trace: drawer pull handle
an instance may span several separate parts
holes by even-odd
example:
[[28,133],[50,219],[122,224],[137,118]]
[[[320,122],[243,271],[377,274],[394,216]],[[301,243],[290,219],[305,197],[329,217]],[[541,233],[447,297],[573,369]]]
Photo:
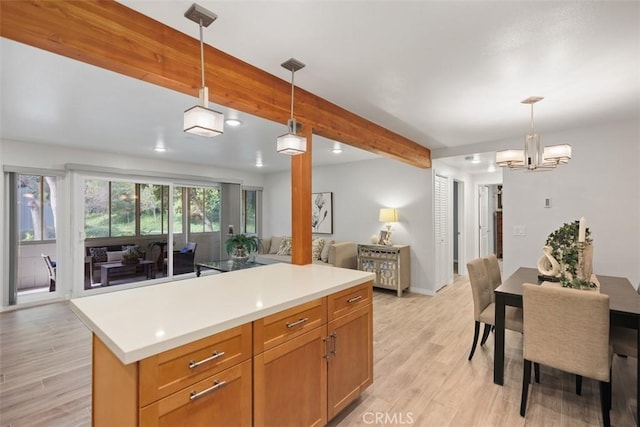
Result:
[[199,398],[222,387],[226,384],[226,381],[221,381],[215,380],[212,386],[206,389],[199,392],[193,391],[190,394],[190,400],[194,400]]
[[347,300],[347,303],[353,303],[358,301],[362,299],[363,298],[362,295],[358,295],[358,296],[353,297]]
[[219,358],[223,357],[225,354],[225,352],[221,352],[213,351],[215,352],[211,356],[207,358],[197,362],[192,360],[189,363],[189,368],[192,369],[197,367],[201,365]]
[[286,324],[287,328],[292,328],[299,325],[304,323],[308,321],[309,319],[305,317],[306,318],[301,318],[297,321],[290,323],[288,323]]

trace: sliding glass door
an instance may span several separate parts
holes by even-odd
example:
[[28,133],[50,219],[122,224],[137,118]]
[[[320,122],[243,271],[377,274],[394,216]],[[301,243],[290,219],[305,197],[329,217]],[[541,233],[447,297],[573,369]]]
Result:
[[58,266],[58,226],[59,180],[57,176],[32,173],[9,172],[7,176],[9,187],[9,248],[9,305],[13,305],[50,298],[60,291],[57,274]]

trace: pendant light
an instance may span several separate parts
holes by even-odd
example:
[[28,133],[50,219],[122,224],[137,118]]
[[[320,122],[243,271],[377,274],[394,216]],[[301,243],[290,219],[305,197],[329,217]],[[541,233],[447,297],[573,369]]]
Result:
[[205,84],[204,58],[203,27],[207,27],[217,19],[217,15],[202,7],[194,3],[184,14],[185,17],[199,24],[200,34],[201,83],[202,86],[199,92],[199,97],[200,103],[184,112],[184,132],[190,133],[205,137],[213,137],[223,133],[224,117],[222,113],[208,108],[209,100],[208,93],[208,89]]
[[534,132],[533,105],[545,98],[532,96],[520,102],[531,105],[531,122],[530,133],[525,136],[525,141],[524,150],[507,150],[496,152],[496,162],[499,166],[511,169],[523,169],[530,171],[550,170],[559,165],[566,164],[571,158],[571,146],[566,144],[545,147],[541,149],[540,142],[540,136]]
[[291,155],[297,155],[306,152],[307,141],[305,137],[296,135],[297,127],[293,112],[294,108],[294,73],[299,70],[305,67],[305,64],[293,58],[291,58],[280,65],[291,72],[291,116],[287,124],[288,131],[286,134],[282,135],[277,138],[277,150],[279,153]]

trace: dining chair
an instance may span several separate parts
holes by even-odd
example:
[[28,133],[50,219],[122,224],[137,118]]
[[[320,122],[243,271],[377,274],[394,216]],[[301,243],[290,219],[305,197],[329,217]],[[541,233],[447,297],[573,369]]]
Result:
[[[480,345],[484,345],[488,337],[491,328],[495,323],[495,304],[492,297],[494,293],[494,289],[490,281],[485,262],[482,258],[478,258],[467,263],[467,268],[472,291],[474,307],[474,336],[472,345],[468,360],[472,359],[476,348],[479,334],[480,323],[484,323],[484,327],[483,336]],[[522,332],[522,310],[514,307],[506,307],[505,316],[505,325],[506,329]]]
[[610,425],[609,412],[611,408],[611,348],[609,344],[609,296],[595,291],[584,291],[530,284],[523,284],[523,354],[524,364],[520,415],[525,417],[529,386],[531,381],[531,364],[536,363],[548,366],[577,375],[577,380],[587,377],[600,381],[600,395],[602,416],[605,427]]
[[[629,328],[619,327],[611,327],[611,342],[614,353],[620,356],[626,356],[638,358],[637,331]],[[637,290],[640,297],[640,283]]]
[[[494,291],[502,282],[501,272],[499,262],[497,257],[495,254],[491,254],[483,259],[489,278],[491,285]],[[495,295],[492,291],[492,302],[495,302]]]
[[47,271],[48,271],[49,281],[49,289],[50,293],[55,291],[56,283],[56,266],[54,266],[49,256],[45,254],[41,254],[42,257],[46,265]]

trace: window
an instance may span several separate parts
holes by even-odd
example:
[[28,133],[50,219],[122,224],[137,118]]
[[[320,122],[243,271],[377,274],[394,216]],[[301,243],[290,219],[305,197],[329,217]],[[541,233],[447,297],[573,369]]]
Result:
[[57,178],[51,176],[29,175],[25,175],[19,174],[17,183],[18,197],[19,241],[31,241],[56,240],[56,223],[55,212],[57,188]]
[[257,190],[243,190],[243,200],[244,232],[251,234],[258,234],[257,219]]
[[[85,180],[85,233],[87,238],[168,235],[170,213],[169,204],[169,186],[165,185],[103,180]],[[220,190],[216,187],[174,187],[172,216],[173,220],[173,234],[184,233],[184,213],[188,211],[188,228],[191,233],[220,231]]]
[[187,188],[189,208],[189,231],[192,233],[198,233],[220,231],[220,192],[219,188]]

